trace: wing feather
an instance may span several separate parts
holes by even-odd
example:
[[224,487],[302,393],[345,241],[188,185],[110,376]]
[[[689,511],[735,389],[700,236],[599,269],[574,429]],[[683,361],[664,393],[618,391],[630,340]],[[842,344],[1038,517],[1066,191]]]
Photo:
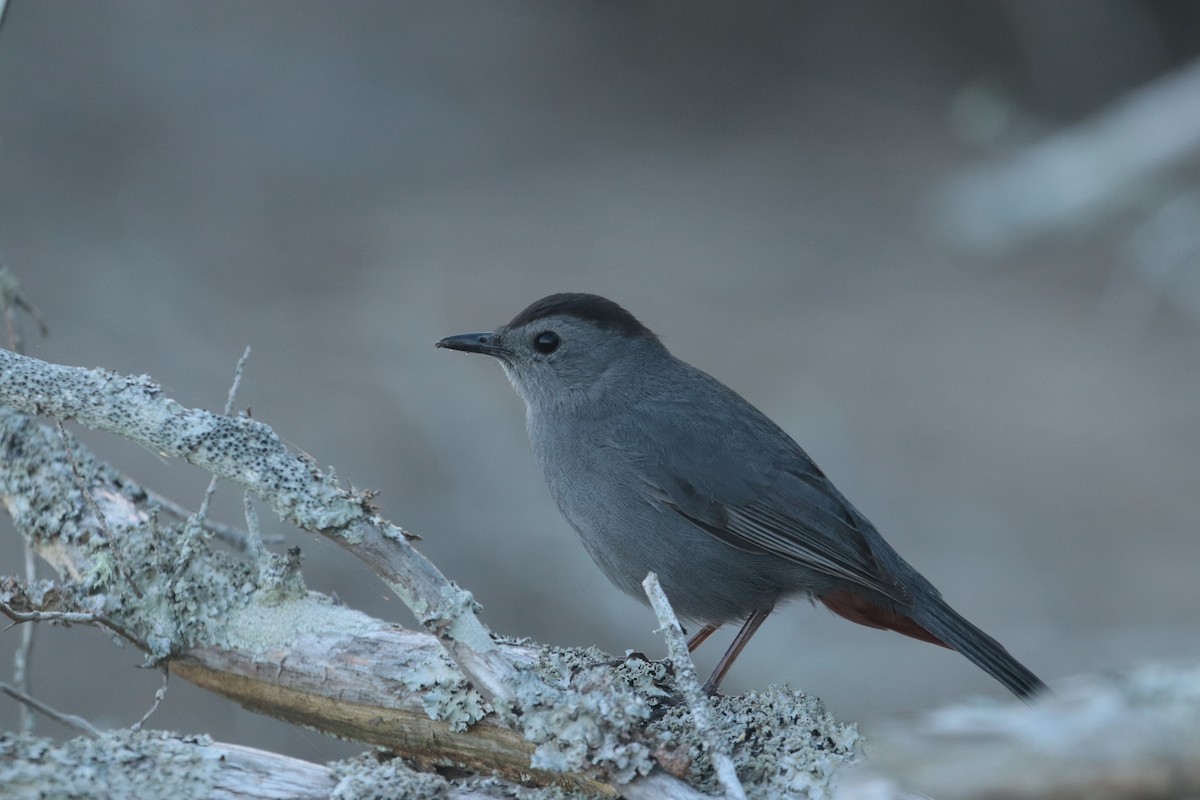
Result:
[[[720,387],[744,406],[738,424],[718,426],[703,407],[677,405],[672,410],[656,409],[655,419],[686,421],[652,439],[637,425],[619,431],[612,444],[629,455],[649,501],[674,511],[725,543],[747,552],[772,554],[833,577],[844,579],[875,590],[906,605],[910,600],[907,590],[891,579],[875,558],[864,530],[872,528],[831,483],[805,452],[770,420],[725,387]],[[692,454],[687,465],[678,464],[678,452]]]

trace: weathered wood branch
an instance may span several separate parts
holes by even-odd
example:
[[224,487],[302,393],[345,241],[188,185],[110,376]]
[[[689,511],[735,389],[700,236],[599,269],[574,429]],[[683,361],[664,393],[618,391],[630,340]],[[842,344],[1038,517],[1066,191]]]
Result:
[[[599,784],[530,768],[534,745],[491,715],[484,716],[478,701],[447,663],[435,637],[380,621],[312,592],[270,604],[253,603],[232,611],[228,621],[230,633],[225,646],[197,645],[170,658],[171,671],[192,683],[263,714],[347,739],[388,748],[432,764],[457,764],[478,771],[545,784],[559,783],[601,791]],[[89,616],[78,596],[51,586],[46,592],[33,592],[13,578],[0,578],[0,601],[12,611]],[[507,643],[500,648],[513,663],[533,666],[538,660],[538,648]]]
[[[221,630],[213,642],[175,643],[169,661],[175,674],[256,711],[358,741],[393,748],[433,762],[469,765],[480,771],[580,786],[580,780],[529,768],[534,745],[492,715],[485,715],[481,699],[449,664],[436,637],[383,622],[294,586],[262,586],[263,602],[236,603],[222,597]],[[121,537],[125,545],[146,535],[151,512],[140,505],[141,489],[98,463],[77,443],[70,447],[76,470],[64,469],[68,449],[56,432],[8,409],[0,409],[3,453],[35,453],[71,488],[77,475],[88,481],[90,491],[103,498],[106,535],[95,516],[86,513],[63,531],[61,509],[45,517],[50,527],[33,526],[19,508],[55,510],[54,499],[31,489],[32,483],[65,491],[69,488],[31,468],[28,460],[12,458],[5,460],[30,484],[17,494],[8,480],[1,481],[0,500],[21,519],[35,549],[58,570],[82,578],[95,574],[108,546],[96,547],[106,536]],[[77,623],[91,618],[150,653],[149,639],[192,635],[180,630],[170,633],[171,621],[154,619],[129,598],[117,602],[111,618],[103,610],[114,603],[113,593],[90,594],[52,584],[29,588],[13,578],[0,579],[0,602],[13,612],[72,616]],[[220,553],[198,548],[190,556],[186,580],[223,583],[231,572],[251,581],[246,564],[221,557]],[[510,663],[529,666],[537,662],[537,648],[507,644],[502,651]]]

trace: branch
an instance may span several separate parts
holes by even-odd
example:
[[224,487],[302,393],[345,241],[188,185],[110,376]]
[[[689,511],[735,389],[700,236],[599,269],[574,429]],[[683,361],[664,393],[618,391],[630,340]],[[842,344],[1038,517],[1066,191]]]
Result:
[[[312,592],[269,605],[252,603],[229,613],[224,645],[198,645],[172,658],[171,667],[177,676],[255,711],[290,723],[312,727],[338,737],[393,749],[431,763],[458,763],[483,773],[495,771],[514,780],[523,776],[541,784],[562,783],[599,792],[598,784],[528,767],[535,747],[493,717],[484,717],[480,699],[451,667],[435,637],[380,621]],[[49,591],[36,609],[31,601],[38,593],[26,591],[15,578],[0,579],[0,598],[22,617],[90,623],[94,614],[71,611],[80,602],[69,593]],[[532,666],[538,661],[538,648],[506,643],[501,650],[514,663]]]

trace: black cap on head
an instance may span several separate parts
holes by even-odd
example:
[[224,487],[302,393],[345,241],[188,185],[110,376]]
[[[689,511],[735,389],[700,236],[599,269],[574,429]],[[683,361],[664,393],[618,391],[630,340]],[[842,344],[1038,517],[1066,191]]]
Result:
[[543,298],[531,304],[508,323],[509,328],[523,326],[543,318],[558,315],[572,316],[592,322],[600,327],[616,330],[630,336],[655,336],[650,330],[626,310],[614,302],[594,294],[580,293],[558,293]]

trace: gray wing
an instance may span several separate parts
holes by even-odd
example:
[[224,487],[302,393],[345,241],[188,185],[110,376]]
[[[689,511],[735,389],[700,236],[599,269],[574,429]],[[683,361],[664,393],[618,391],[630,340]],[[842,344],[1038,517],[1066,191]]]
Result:
[[[725,395],[723,402],[659,400],[626,418],[632,422],[615,434],[613,444],[625,452],[650,501],[678,513],[700,528],[738,549],[783,557],[811,569],[868,587],[905,604],[909,593],[891,579],[874,556],[868,537],[878,538],[867,520],[850,505],[804,451],[782,430],[730,389],[699,373]],[[652,437],[638,421],[650,413],[657,423]],[[730,401],[739,413],[730,415]],[[706,391],[692,395],[706,397]]]

